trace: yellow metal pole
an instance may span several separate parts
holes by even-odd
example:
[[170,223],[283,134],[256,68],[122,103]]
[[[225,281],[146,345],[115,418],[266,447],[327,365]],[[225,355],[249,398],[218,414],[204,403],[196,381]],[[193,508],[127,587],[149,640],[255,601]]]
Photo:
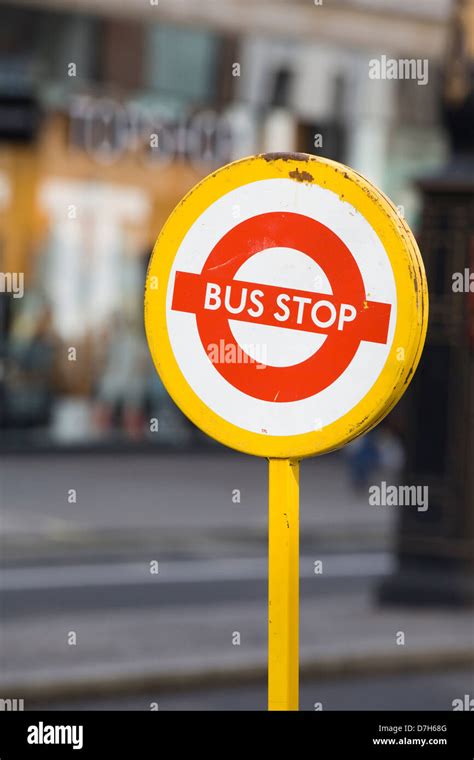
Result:
[[298,710],[299,593],[299,462],[286,459],[269,459],[269,588],[268,639],[268,710]]

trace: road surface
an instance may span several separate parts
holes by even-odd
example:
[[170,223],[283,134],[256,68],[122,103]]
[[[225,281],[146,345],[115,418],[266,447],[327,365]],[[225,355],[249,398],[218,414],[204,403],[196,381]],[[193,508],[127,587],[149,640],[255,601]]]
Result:
[[[474,670],[458,670],[436,673],[404,674],[374,677],[302,682],[300,689],[300,710],[315,710],[316,703],[322,703],[322,710],[452,710],[453,699],[463,698],[465,694],[474,695]],[[266,710],[266,684],[260,685],[221,689],[212,689],[158,694],[148,693],[140,696],[65,702],[49,705],[37,704],[34,708],[61,710],[69,709],[88,710],[148,710],[152,709],[167,710]]]

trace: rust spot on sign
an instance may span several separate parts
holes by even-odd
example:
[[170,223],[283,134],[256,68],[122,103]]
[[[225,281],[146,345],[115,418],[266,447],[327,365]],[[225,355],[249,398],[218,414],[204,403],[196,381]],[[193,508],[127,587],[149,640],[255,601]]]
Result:
[[295,179],[300,182],[311,182],[313,181],[313,177],[309,172],[305,171],[300,172],[298,168],[288,174],[290,177]]
[[310,158],[310,155],[305,153],[291,152],[275,152],[271,153],[265,153],[260,155],[266,161],[270,162],[278,160],[288,161],[293,160],[308,162]]

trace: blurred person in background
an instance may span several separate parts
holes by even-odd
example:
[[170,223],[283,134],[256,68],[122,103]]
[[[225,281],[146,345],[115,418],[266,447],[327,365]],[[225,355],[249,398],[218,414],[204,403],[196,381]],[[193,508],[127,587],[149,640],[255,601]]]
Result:
[[118,422],[130,438],[138,440],[144,436],[145,415],[144,417],[148,362],[148,353],[142,329],[137,320],[116,311],[105,331],[106,345],[103,370],[97,384],[97,392],[94,417],[97,428],[102,432],[110,432]]
[[38,297],[31,300],[13,320],[13,327],[6,350],[5,388],[6,400],[5,407],[8,412],[6,421],[7,427],[48,427],[50,423],[54,399],[55,362],[58,348],[58,340],[53,327],[51,308]]
[[395,426],[391,424],[389,419],[378,428],[356,439],[347,446],[344,451],[348,463],[350,480],[354,488],[359,491],[365,491],[369,484],[375,480],[380,472],[384,477],[396,480],[401,474],[405,461],[405,452],[401,437]]

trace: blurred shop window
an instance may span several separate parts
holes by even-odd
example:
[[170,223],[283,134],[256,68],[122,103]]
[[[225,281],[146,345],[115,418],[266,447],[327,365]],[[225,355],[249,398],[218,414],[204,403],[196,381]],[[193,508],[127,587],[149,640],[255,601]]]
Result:
[[331,98],[330,115],[326,118],[309,123],[305,120],[299,120],[297,138],[299,151],[318,155],[344,163],[347,163],[347,129],[344,116],[344,108],[347,98],[347,81],[344,75],[337,75],[332,78],[331,89]]
[[107,20],[103,22],[102,41],[100,52],[100,76],[105,84],[112,84],[126,90],[136,90],[141,88],[143,83],[143,73],[145,37],[145,28],[142,24],[130,21]]
[[399,79],[397,83],[397,107],[396,111],[399,123],[408,126],[422,127],[433,126],[439,123],[440,116],[439,107],[442,90],[442,82],[441,67],[430,59],[428,71],[428,82],[421,87],[416,79]]
[[218,41],[216,53],[217,58],[216,63],[217,69],[216,76],[215,101],[214,105],[219,108],[235,101],[237,96],[237,85],[240,78],[232,74],[234,64],[241,60],[240,43],[240,39],[234,35],[226,35],[220,37]]
[[153,25],[147,32],[145,60],[145,79],[148,87],[181,102],[205,104],[214,102],[216,97],[219,45],[217,36],[206,30],[184,28],[168,25]]
[[[149,219],[150,202],[145,192],[137,187],[103,183],[75,181],[49,178],[40,187],[40,206],[48,216],[48,231],[44,264],[44,286],[53,310],[53,321],[59,335],[66,340],[84,335],[90,330],[94,331],[125,303],[135,304],[140,284],[140,254],[143,244],[144,229]],[[64,213],[64,198],[68,199],[70,207],[78,210],[77,218],[69,219]]]
[[[38,26],[35,36],[35,44],[38,57],[41,62],[41,78],[45,84],[53,82],[67,82],[70,87],[73,82],[96,81],[99,77],[99,54],[101,47],[101,25],[99,20],[89,16],[74,14],[57,14],[45,12],[39,20]],[[68,66],[73,61],[76,66],[76,76],[72,81],[68,74]]]
[[[45,234],[33,291],[37,301],[41,293],[42,312],[23,308],[9,356],[10,375],[5,386],[15,415],[9,426],[48,426],[51,439],[59,443],[88,439],[98,434],[104,435],[122,429],[130,439],[143,436],[148,376],[148,358],[142,324],[143,267],[142,256],[151,207],[147,193],[137,186],[49,177],[40,184],[39,205],[46,220]],[[69,219],[64,211],[64,198],[78,212]],[[94,397],[98,398],[101,415],[94,419]],[[32,324],[40,325],[35,333],[23,326]],[[119,420],[111,418],[118,411]],[[75,352],[71,361],[71,346]]]
[[345,163],[347,159],[347,139],[344,115],[344,105],[346,101],[347,89],[347,82],[344,76],[337,75],[332,79],[330,117],[322,120],[309,123],[304,120],[299,121],[297,134],[298,150],[304,153],[312,153],[317,156],[321,156]]
[[36,136],[40,121],[40,106],[34,90],[31,61],[26,57],[20,55],[12,57],[0,54],[0,141],[11,143],[27,143],[32,141]]
[[277,107],[286,108],[289,106],[289,101],[293,76],[292,72],[286,68],[278,68],[273,74],[273,81],[271,93],[270,104],[272,107],[279,108]]
[[[420,210],[419,197],[413,179],[432,173],[447,159],[447,143],[446,136],[440,122],[439,104],[442,90],[442,80],[440,68],[430,59],[427,84],[421,86],[413,79],[401,79],[396,82],[396,106],[394,110],[394,120],[388,135],[389,139],[387,149],[385,173],[385,190],[402,209],[405,217],[409,223],[416,227],[418,223]],[[444,288],[444,284],[431,283],[432,288]]]
[[[7,67],[0,66],[14,75],[18,62],[25,61],[35,82],[42,92],[48,92],[51,85],[57,83],[67,83],[69,87],[74,83],[97,80],[99,72],[99,55],[102,46],[101,33],[101,22],[92,16],[26,8],[2,8],[0,28],[0,56],[6,59]],[[73,81],[68,75],[68,66],[72,61],[76,66],[76,76]],[[20,92],[16,86],[15,91]]]
[[297,151],[307,153],[321,156],[344,163],[346,152],[346,134],[344,126],[336,121],[332,121],[323,124],[299,122],[297,126]]
[[2,142],[17,143],[30,142],[35,136],[39,125],[40,113],[39,105],[35,93],[35,71],[33,49],[33,31],[37,14],[18,13],[10,9],[2,9],[0,29],[0,138]]
[[12,143],[30,143],[36,136],[40,121],[40,108],[36,97],[32,94],[25,94],[17,95],[10,92],[5,92],[0,83],[0,140]]
[[271,72],[268,109],[264,117],[262,135],[263,151],[268,152],[292,152],[296,150],[296,125],[294,117],[288,106],[293,82],[293,75],[291,69],[280,67]]
[[34,49],[35,33],[40,15],[37,11],[31,9],[21,8],[17,9],[10,6],[2,6],[1,12],[0,37],[0,51],[2,55],[7,55],[13,58],[19,55],[31,54]]
[[7,58],[11,72],[17,60],[26,60],[30,66],[36,82],[43,88],[47,88],[51,83],[61,81],[71,83],[68,73],[68,64],[73,61],[76,65],[76,81],[93,80],[97,78],[97,53],[100,47],[100,22],[91,16],[25,8],[2,7],[0,30],[0,56]]

